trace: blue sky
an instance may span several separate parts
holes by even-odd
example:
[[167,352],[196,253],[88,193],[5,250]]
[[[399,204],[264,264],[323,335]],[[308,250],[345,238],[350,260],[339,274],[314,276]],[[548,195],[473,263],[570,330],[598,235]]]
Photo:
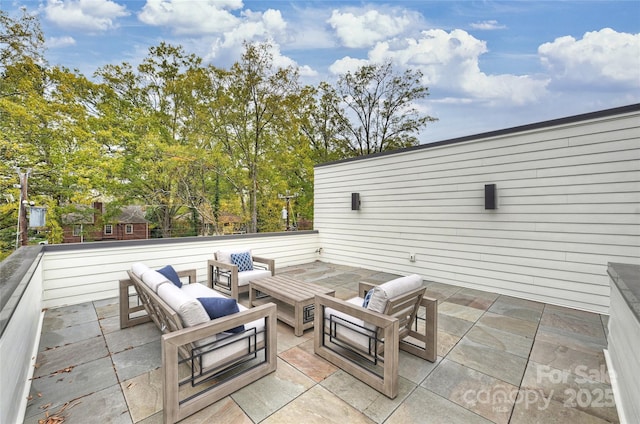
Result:
[[13,14],[22,6],[39,15],[47,41],[49,63],[78,69],[89,77],[100,66],[125,62],[137,65],[147,54],[148,48],[164,41],[181,46],[216,66],[227,67],[241,56],[243,41],[271,41],[277,64],[299,66],[304,83],[332,81],[340,74],[364,64],[391,60],[398,71],[408,67],[421,70],[431,95],[418,108],[440,120],[426,128],[419,137],[422,143],[438,141],[640,102],[640,1],[355,1],[123,0],[0,0],[0,7]]

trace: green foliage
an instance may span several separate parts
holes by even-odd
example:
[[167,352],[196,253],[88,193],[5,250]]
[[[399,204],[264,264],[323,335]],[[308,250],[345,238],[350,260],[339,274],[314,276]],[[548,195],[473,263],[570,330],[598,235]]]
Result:
[[313,165],[417,144],[416,133],[434,118],[420,114],[413,105],[428,95],[428,89],[421,84],[421,73],[409,70],[397,75],[390,64],[366,66],[340,77],[336,86],[323,82],[315,86],[300,87],[297,69],[276,67],[268,44],[246,44],[242,58],[227,70],[203,65],[201,58],[164,42],[150,49],[147,57],[135,68],[127,63],[107,65],[97,71],[93,80],[63,67],[49,67],[43,59],[44,38],[36,17],[26,13],[14,20],[0,10],[0,172],[0,187],[7,198],[0,206],[0,249],[5,253],[14,247],[17,218],[17,167],[32,169],[28,198],[48,208],[48,242],[62,242],[64,216],[97,199],[110,205],[103,218],[112,220],[121,205],[143,204],[154,234],[161,237],[219,234],[232,231],[283,231],[281,211],[285,204],[279,194],[298,193],[290,202],[290,222],[313,219]]

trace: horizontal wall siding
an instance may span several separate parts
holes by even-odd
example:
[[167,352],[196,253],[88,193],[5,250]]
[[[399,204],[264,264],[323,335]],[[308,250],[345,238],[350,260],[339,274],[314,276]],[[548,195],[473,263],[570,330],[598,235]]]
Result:
[[[323,260],[401,273],[419,273],[429,280],[502,293],[530,299],[606,313],[609,305],[609,290],[606,269],[608,262],[640,263],[640,115],[637,111],[481,139],[412,150],[358,160],[329,164],[315,168],[315,203],[314,226],[319,231]],[[484,184],[496,184],[498,209],[484,210]],[[360,192],[361,210],[351,211],[351,195]],[[416,262],[409,262],[409,253],[416,254]]]
[[254,255],[276,259],[276,269],[302,263],[312,262],[319,258],[317,251],[319,245],[317,232],[297,232],[263,237],[245,237],[241,236],[225,237],[189,238],[182,242],[174,240],[170,243],[155,242],[151,240],[145,243],[115,242],[106,243],[105,248],[82,248],[74,249],[67,246],[63,249],[57,250],[52,247],[46,251],[43,261],[43,276],[44,284],[43,307],[55,307],[114,297],[118,296],[118,281],[127,277],[126,272],[133,263],[140,262],[159,268],[170,263],[176,270],[197,269],[197,281],[206,281],[207,275],[206,263],[208,259],[212,259],[215,251],[223,249],[250,248]]
[[42,263],[41,255],[34,260],[24,281],[26,288],[15,308],[0,339],[0,381],[2,396],[0,396],[0,423],[21,423],[27,406],[31,378],[41,330],[42,305],[41,301],[43,283],[42,278]]

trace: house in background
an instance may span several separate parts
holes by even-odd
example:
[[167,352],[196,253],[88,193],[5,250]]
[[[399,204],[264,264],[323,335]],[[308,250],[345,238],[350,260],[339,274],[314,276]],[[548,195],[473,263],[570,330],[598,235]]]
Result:
[[77,212],[66,214],[62,217],[63,229],[63,243],[79,243],[87,241],[128,240],[149,239],[149,222],[146,220],[141,206],[133,205],[123,207],[119,215],[112,219],[104,219],[104,204],[100,202],[94,202],[91,207],[84,205],[77,205]]

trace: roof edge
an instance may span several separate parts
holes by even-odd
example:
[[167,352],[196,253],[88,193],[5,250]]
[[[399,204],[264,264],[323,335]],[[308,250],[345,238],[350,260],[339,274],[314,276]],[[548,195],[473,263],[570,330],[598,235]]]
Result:
[[573,123],[623,114],[640,111],[640,103],[629,105],[576,115],[528,124],[471,135],[422,144],[415,146],[366,155],[327,162],[315,165],[313,168],[354,161],[395,154],[404,153],[410,151],[436,147],[440,146],[505,135],[532,130]]

